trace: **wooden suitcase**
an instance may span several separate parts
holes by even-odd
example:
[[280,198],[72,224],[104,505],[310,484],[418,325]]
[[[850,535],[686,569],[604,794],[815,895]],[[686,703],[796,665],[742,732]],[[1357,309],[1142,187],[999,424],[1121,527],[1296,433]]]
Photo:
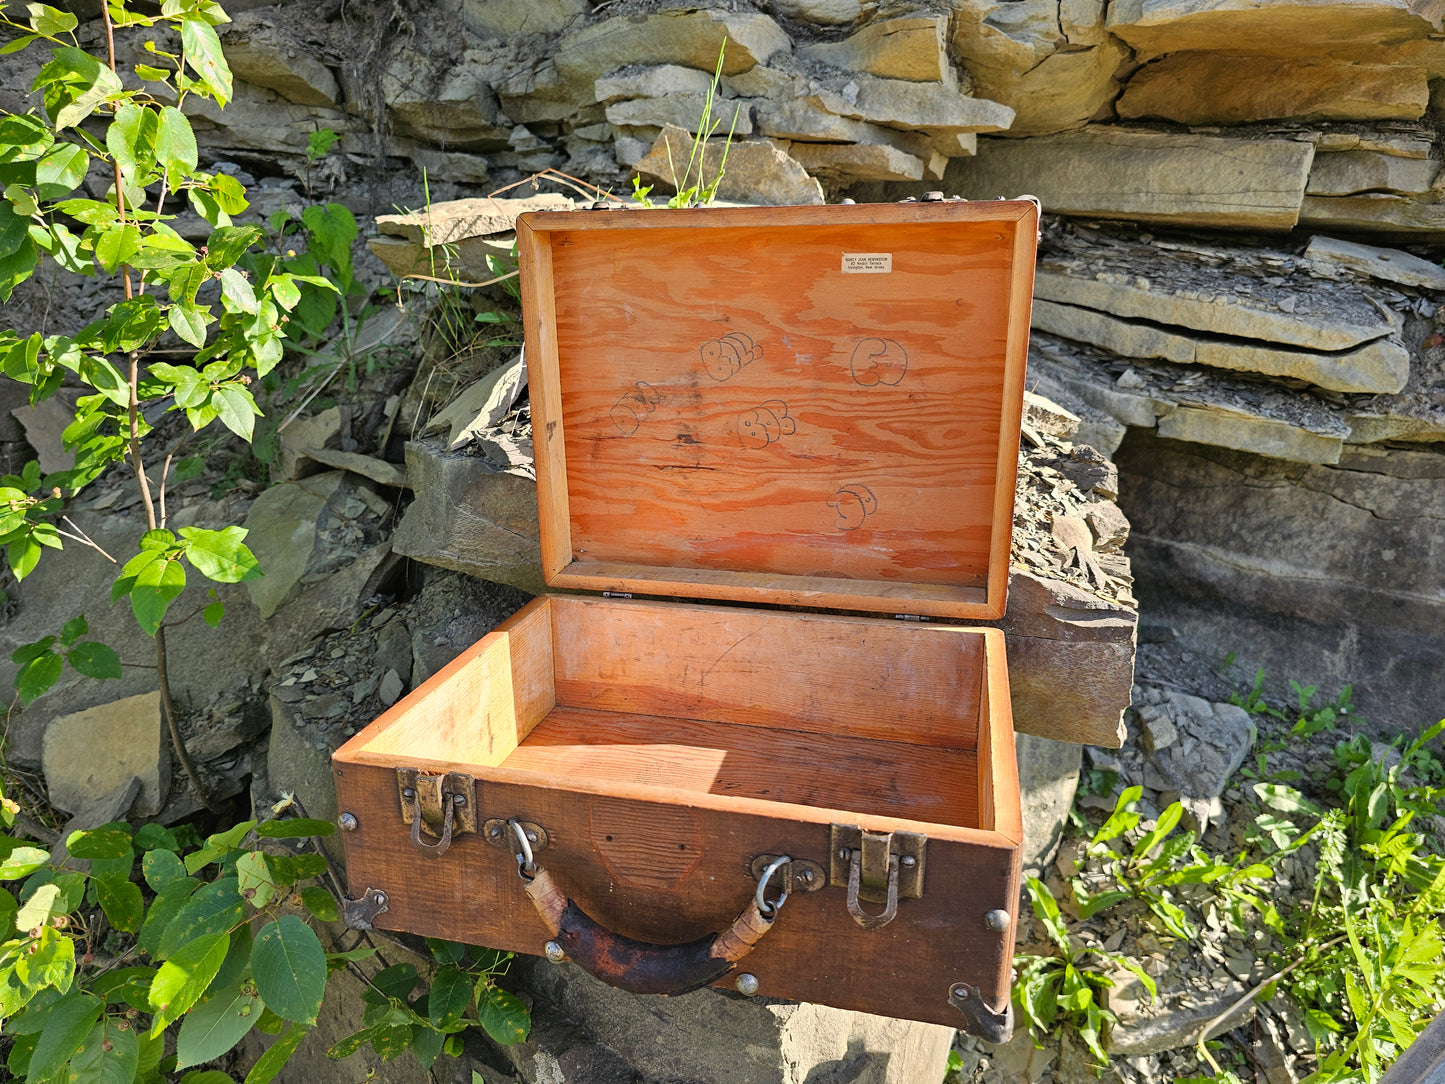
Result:
[[608,983],[637,992],[676,993],[708,985],[958,1026],[998,1042],[1010,1032],[1011,957],[1019,899],[1021,814],[1002,633],[962,625],[1004,613],[1037,218],[1033,202],[949,203],[654,211],[604,210],[525,215],[518,226],[545,575],[550,586],[600,593],[540,596],[337,751],[333,761],[352,892],[348,921],[574,961]]

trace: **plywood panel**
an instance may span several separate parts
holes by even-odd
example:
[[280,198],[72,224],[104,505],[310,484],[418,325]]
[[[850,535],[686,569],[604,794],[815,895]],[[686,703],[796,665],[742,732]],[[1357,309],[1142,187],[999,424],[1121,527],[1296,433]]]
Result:
[[[637,565],[659,570],[646,590],[682,594],[662,569],[740,573],[737,598],[764,598],[787,587],[760,586],[757,575],[867,584],[854,608],[888,609],[879,585],[931,587],[932,612],[974,617],[1001,612],[1009,517],[1017,444],[1035,220],[1032,204],[833,207],[824,218],[795,209],[532,216],[522,220],[519,236],[532,307],[527,314],[540,469],[564,488],[566,504],[543,513],[543,529],[567,536],[547,551],[553,581],[576,586],[557,563],[565,552],[580,570]],[[852,273],[868,263],[880,273]]]
[[979,828],[977,751],[840,737],[713,722],[558,707],[498,766],[512,773],[535,773],[540,787],[585,778],[596,783],[638,788],[659,787],[951,824]]
[[558,705],[701,719],[974,750],[977,743],[984,637],[980,631],[883,620],[660,602],[556,597],[552,599]]

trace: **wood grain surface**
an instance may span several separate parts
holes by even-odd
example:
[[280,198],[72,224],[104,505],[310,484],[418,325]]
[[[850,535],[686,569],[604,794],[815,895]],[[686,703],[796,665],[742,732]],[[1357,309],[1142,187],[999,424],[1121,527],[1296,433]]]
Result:
[[[687,572],[723,574],[714,587],[736,572],[734,597],[843,607],[887,611],[917,584],[934,614],[983,618],[1003,612],[1036,215],[1031,203],[838,207],[822,219],[794,208],[642,213],[587,212],[526,216],[519,222],[546,573],[559,586],[596,586],[600,568],[623,572],[650,593],[693,594]],[[886,254],[887,273],[848,274],[848,256]]]

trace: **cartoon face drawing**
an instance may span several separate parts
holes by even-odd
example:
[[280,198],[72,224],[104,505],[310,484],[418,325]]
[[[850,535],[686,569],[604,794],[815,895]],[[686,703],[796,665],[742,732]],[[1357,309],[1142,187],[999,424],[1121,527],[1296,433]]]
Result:
[[703,343],[699,349],[704,368],[708,375],[716,381],[725,381],[738,372],[746,365],[761,357],[763,352],[747,334],[733,331],[721,338]]
[[786,402],[779,400],[768,400],[756,408],[744,411],[738,418],[738,431],[745,447],[760,449],[788,434],[796,431],[796,421],[789,416]]
[[835,527],[841,530],[852,530],[862,526],[867,517],[875,512],[879,506],[877,500],[870,487],[854,483],[842,487],[825,503],[836,512],[837,517]]
[[644,382],[638,382],[633,390],[624,393],[611,410],[609,416],[623,436],[630,436],[637,431],[641,424],[654,410],[661,401],[661,394],[652,386]]
[[853,351],[850,361],[850,368],[855,381],[862,386],[873,386],[878,384],[897,385],[904,377],[908,364],[908,357],[904,348],[896,340],[874,337],[869,337],[860,341]]

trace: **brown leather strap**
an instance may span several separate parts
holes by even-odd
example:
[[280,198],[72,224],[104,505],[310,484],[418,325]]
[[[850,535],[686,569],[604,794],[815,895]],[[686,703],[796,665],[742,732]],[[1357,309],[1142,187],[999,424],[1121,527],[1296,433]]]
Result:
[[716,981],[731,970],[772,927],[772,920],[761,913],[754,899],[728,929],[679,945],[660,945],[634,940],[610,931],[586,914],[572,899],[567,898],[550,875],[539,866],[524,888],[553,938],[571,960],[602,981],[629,992],[674,995],[689,992]]

